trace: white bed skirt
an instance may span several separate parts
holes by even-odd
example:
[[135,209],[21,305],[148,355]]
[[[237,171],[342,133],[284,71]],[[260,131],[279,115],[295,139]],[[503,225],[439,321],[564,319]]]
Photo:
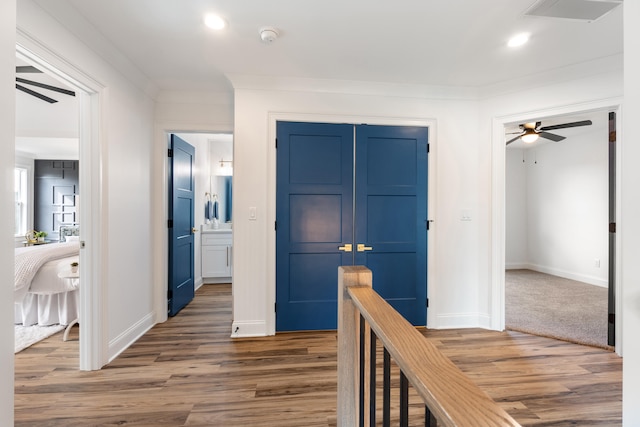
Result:
[[15,303],[15,318],[14,323],[26,326],[36,325],[43,326],[49,326],[55,324],[67,325],[78,318],[78,290],[51,294],[40,294],[28,293],[25,297],[22,303]]

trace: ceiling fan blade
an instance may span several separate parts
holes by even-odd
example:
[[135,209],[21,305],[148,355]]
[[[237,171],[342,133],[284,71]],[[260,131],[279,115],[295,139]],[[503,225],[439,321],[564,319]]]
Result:
[[540,137],[544,138],[557,142],[564,140],[566,137],[551,133],[542,131],[538,133]]
[[16,73],[42,73],[42,71],[33,66],[16,66]]
[[507,144],[505,145],[508,145],[520,138],[521,135],[516,136],[518,137],[513,138],[505,143]]
[[49,103],[54,103],[59,102],[56,100],[51,98],[34,91],[16,83],[16,89],[20,90],[26,93],[45,101]]
[[576,127],[592,125],[592,121],[590,120],[583,120],[585,121],[581,121],[561,124],[542,127],[539,130],[543,131],[561,129]]
[[70,90],[65,89],[34,81],[21,78],[16,78],[17,82],[34,86],[54,91],[71,96],[75,96],[75,92]]

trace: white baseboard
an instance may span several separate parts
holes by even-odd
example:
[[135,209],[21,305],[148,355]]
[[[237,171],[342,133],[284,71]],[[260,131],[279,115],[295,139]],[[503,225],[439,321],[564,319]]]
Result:
[[514,263],[506,263],[505,265],[505,269],[507,270],[520,269],[530,269],[530,264],[522,262],[516,262]]
[[196,279],[194,283],[194,290],[198,290],[204,283],[203,279],[204,278],[200,277]]
[[108,361],[110,362],[116,358],[120,354],[129,347],[149,330],[154,326],[154,313],[149,313],[143,318],[116,338],[109,342],[108,347]]
[[232,283],[232,278],[230,277],[223,277],[219,278],[204,278],[202,279],[204,284],[223,284]]
[[427,327],[435,329],[453,329],[476,328],[490,329],[491,319],[489,315],[485,313],[451,313],[447,314],[440,314],[436,316],[436,326],[427,325]]
[[232,324],[231,338],[258,337],[266,336],[268,335],[265,321],[234,321]]
[[544,266],[532,264],[527,264],[526,266],[518,268],[522,268],[527,269],[538,272],[552,275],[589,284],[592,285],[601,287],[608,288],[608,280],[593,276],[586,275],[562,270]]

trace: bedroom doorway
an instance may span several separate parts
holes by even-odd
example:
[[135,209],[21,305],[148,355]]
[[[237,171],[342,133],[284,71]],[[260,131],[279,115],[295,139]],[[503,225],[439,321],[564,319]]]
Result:
[[[557,141],[540,138],[534,143],[525,145],[519,139],[507,145],[505,157],[505,268],[505,328],[605,348],[613,348],[615,344],[615,292],[616,246],[615,237],[616,171],[615,130],[616,114],[608,108],[547,117],[543,122],[542,131],[549,127]],[[589,123],[568,129],[560,123]],[[505,130],[508,134],[512,126],[506,123]],[[506,141],[512,141],[511,135],[507,135]]]
[[[15,152],[20,154],[22,163],[35,164],[35,160],[50,157],[57,161],[72,157],[77,157],[78,187],[83,193],[67,197],[60,195],[61,205],[51,215],[59,224],[70,223],[82,226],[80,233],[79,270],[79,282],[85,284],[78,293],[77,310],[81,325],[79,332],[73,331],[72,336],[79,340],[79,370],[99,370],[106,362],[103,352],[104,326],[101,291],[100,256],[101,181],[99,177],[101,155],[98,123],[100,115],[100,95],[102,87],[81,71],[74,68],[43,46],[32,46],[29,40],[18,32],[16,51],[16,82],[28,90],[17,88],[16,101],[16,131]],[[27,223],[30,228],[34,227],[33,208],[30,208]],[[47,80],[38,85],[30,82],[40,79]],[[35,199],[30,195],[31,205],[35,205]],[[62,91],[74,92],[73,96]],[[45,62],[44,57],[52,59]]]

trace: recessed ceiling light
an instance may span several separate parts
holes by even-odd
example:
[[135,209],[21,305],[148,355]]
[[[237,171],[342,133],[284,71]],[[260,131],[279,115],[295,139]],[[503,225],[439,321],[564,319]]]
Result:
[[518,47],[523,45],[528,42],[529,38],[529,34],[527,33],[522,33],[517,35],[516,35],[509,40],[507,44],[510,47]]
[[207,15],[206,15],[204,20],[205,24],[206,25],[210,28],[216,30],[220,30],[226,27],[226,23],[224,19],[218,15],[213,14],[209,14]]

